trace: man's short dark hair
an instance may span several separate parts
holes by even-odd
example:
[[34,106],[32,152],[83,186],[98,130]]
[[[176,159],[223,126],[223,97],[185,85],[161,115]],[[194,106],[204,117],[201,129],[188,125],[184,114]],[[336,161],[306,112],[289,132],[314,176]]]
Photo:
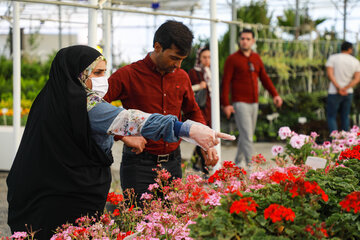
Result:
[[239,33],[239,37],[241,37],[242,33],[251,33],[253,38],[255,38],[255,35],[253,30],[249,29],[244,29]]
[[153,46],[155,46],[155,42],[157,42],[163,47],[163,51],[170,48],[173,43],[179,50],[178,54],[182,56],[187,56],[191,49],[192,45],[193,35],[189,28],[180,22],[169,20],[160,26],[155,33],[153,41]]
[[353,48],[353,47],[352,43],[346,41],[342,43],[341,47],[341,51],[348,51],[348,50]]

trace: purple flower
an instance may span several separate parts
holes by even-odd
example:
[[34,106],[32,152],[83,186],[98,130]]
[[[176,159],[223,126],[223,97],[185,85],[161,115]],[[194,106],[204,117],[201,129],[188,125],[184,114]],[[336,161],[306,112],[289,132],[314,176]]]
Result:
[[278,132],[278,134],[282,140],[287,139],[285,138],[290,137],[292,132],[291,131],[289,127],[281,127]]

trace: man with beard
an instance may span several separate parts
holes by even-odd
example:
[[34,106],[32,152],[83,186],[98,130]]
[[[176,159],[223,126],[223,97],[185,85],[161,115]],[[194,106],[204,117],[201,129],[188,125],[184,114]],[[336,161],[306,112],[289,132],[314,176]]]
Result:
[[[109,89],[107,94],[104,99],[110,102],[116,100],[121,100],[124,108],[134,108],[152,113],[169,114],[176,115],[180,120],[182,112],[186,119],[189,119],[206,124],[200,109],[196,103],[192,89],[191,82],[187,74],[184,70],[180,69],[182,61],[186,58],[190,51],[192,46],[193,34],[184,24],[174,21],[167,21],[158,28],[153,39],[153,43],[154,51],[149,53],[144,59],[133,63],[117,70],[109,79]],[[164,168],[171,173],[173,178],[182,178],[180,146],[180,142],[169,143],[162,140],[158,141],[153,141],[140,137],[123,137],[124,146],[122,156],[122,161],[120,169],[120,177],[122,190],[134,188],[138,201],[142,193],[146,192],[149,185],[155,183],[156,172],[152,170],[158,167]],[[214,165],[218,162],[218,157],[216,152],[213,147],[208,153],[208,165]]]

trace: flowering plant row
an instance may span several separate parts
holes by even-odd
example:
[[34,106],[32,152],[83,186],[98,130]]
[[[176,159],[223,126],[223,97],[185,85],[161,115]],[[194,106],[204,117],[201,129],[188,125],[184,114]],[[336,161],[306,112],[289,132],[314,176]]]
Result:
[[[278,146],[273,147],[274,159],[279,166],[266,168],[266,160],[261,154],[253,157],[253,173],[248,173],[231,162],[224,162],[223,167],[217,171],[207,180],[195,175],[190,175],[182,179],[173,180],[168,172],[160,168],[156,169],[157,173],[156,183],[149,186],[149,192],[141,196],[141,206],[137,206],[132,192],[128,191],[123,194],[109,193],[108,202],[115,208],[96,218],[80,218],[74,226],[67,224],[59,227],[52,239],[123,239],[132,235],[134,239],[255,239],[360,239],[360,150],[358,130],[354,127],[352,131],[333,134],[333,141],[320,145],[315,142],[316,134],[301,137],[289,129],[280,128],[279,135],[289,142],[283,149]],[[327,159],[326,168],[314,170],[304,164],[306,157],[316,155]],[[33,239],[26,233],[15,233],[11,239]]]

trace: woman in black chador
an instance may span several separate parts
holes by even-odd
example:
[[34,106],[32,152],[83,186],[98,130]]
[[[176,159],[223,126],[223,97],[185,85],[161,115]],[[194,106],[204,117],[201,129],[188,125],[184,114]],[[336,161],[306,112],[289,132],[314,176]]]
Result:
[[180,123],[175,116],[155,114],[149,114],[136,110],[127,110],[113,106],[102,99],[107,90],[107,80],[104,76],[106,69],[106,59],[96,50],[86,46],[73,46],[59,50],[53,61],[50,72],[48,81],[35,100],[31,109],[22,139],[12,167],[7,179],[9,208],[8,215],[8,223],[12,231],[37,231],[35,239],[46,240],[50,239],[55,229],[66,222],[73,223],[78,218],[85,215],[93,216],[103,211],[111,181],[110,166],[112,162],[111,147],[113,143],[113,135],[140,135],[157,141],[160,137],[169,142],[178,141],[179,137],[189,137],[206,149],[218,143],[217,137],[228,137],[221,133],[216,133],[208,127],[190,122]]

